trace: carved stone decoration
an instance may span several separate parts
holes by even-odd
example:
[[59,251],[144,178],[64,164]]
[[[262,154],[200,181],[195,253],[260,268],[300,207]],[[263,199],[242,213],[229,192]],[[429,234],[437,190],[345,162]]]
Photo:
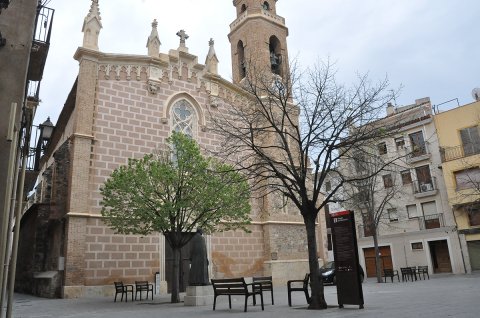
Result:
[[159,87],[158,82],[154,82],[156,81],[149,80],[148,82],[147,80],[147,88],[150,94],[156,95],[158,93]]
[[219,88],[217,84],[213,83],[210,86],[210,91],[211,95],[216,96],[220,95],[219,94]]
[[210,96],[210,106],[214,108],[218,108],[221,102],[221,99],[217,98],[219,97]]
[[163,78],[162,70],[156,67],[151,66],[150,68],[149,77],[151,79],[159,81]]
[[100,64],[98,68],[99,71],[105,71],[105,80],[113,79],[112,76],[117,80],[121,80],[121,72],[125,73],[124,79],[131,80],[133,76],[137,81],[141,80],[142,67],[146,73],[149,68],[140,65],[122,64]]

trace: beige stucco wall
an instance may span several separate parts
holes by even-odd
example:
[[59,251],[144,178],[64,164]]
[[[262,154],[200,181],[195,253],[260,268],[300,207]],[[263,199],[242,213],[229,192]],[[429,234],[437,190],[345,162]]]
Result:
[[[460,135],[460,130],[466,128],[480,125],[480,102],[475,102],[470,104],[452,109],[435,115],[435,122],[439,138],[440,146],[444,148],[462,146],[462,141]],[[471,228],[467,214],[463,212],[462,208],[456,205],[475,201],[480,198],[480,194],[471,189],[467,189],[459,191],[456,190],[456,184],[454,172],[470,167],[479,166],[480,162],[480,154],[470,156],[449,161],[442,163],[442,170],[447,190],[449,203],[453,207],[457,223],[459,230],[462,230]],[[467,241],[480,239],[480,234],[466,235]]]

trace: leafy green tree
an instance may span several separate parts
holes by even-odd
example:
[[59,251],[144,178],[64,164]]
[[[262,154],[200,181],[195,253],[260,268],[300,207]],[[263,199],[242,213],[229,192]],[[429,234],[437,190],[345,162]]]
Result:
[[130,159],[127,165],[116,168],[100,190],[103,196],[102,205],[102,213],[106,224],[118,233],[147,235],[153,232],[163,233],[173,252],[174,261],[171,303],[179,302],[179,275],[180,249],[187,244],[192,235],[185,235],[192,232],[197,228],[202,228],[205,233],[209,233],[239,228],[246,230],[246,225],[250,223],[249,187],[245,177],[233,170],[231,166],[222,163],[212,158],[207,158],[203,156],[197,143],[186,135],[174,132],[163,149],[154,154],[147,154],[141,159]]

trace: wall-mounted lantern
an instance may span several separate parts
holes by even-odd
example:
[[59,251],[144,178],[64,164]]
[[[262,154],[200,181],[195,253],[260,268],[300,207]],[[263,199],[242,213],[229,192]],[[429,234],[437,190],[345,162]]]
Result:
[[34,170],[38,172],[41,155],[42,156],[47,148],[51,138],[54,128],[54,124],[50,121],[50,117],[48,117],[46,121],[39,125],[40,132],[36,148],[35,155],[35,163]]

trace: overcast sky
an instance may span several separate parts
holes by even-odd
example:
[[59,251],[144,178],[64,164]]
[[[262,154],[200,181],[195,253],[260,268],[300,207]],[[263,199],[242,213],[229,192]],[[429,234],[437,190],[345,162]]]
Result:
[[[336,63],[341,81],[347,84],[354,81],[357,73],[368,73],[372,80],[382,79],[387,75],[393,88],[403,87],[400,96],[396,101],[398,105],[407,105],[422,97],[430,97],[434,106],[458,97],[460,105],[472,102],[471,92],[474,87],[480,87],[480,0],[278,0],[276,13],[284,17],[289,31],[288,44],[289,58],[296,58],[303,67],[328,58]],[[190,37],[187,41],[189,52],[198,56],[199,63],[204,63],[210,37],[214,39],[217,56],[220,61],[219,72],[225,79],[231,79],[230,44],[227,37],[229,25],[235,18],[235,10],[231,0],[128,0],[99,0],[103,28],[100,33],[99,44],[100,51],[108,53],[147,54],[146,43],[153,19],[157,18],[162,54],[178,47],[180,39],[174,34],[183,28]],[[55,12],[50,49],[40,92],[41,101],[34,123],[42,123],[49,115],[55,124],[78,72],[78,63],[73,58],[76,48],[82,44],[83,34],[81,30],[84,18],[90,9],[91,0],[51,0],[48,4]],[[455,107],[457,101],[439,107]]]

